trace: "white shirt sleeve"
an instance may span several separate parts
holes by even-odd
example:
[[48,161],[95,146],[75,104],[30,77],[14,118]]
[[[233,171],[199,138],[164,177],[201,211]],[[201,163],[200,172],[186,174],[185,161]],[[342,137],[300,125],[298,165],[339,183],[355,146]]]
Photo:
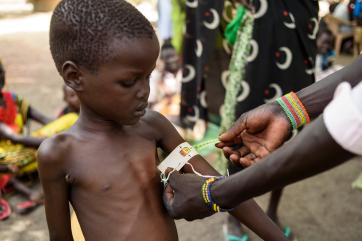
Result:
[[335,141],[346,150],[357,155],[362,155],[362,81],[352,89],[349,83],[345,82],[339,85],[336,89],[333,100],[328,104],[324,111],[324,121],[327,129]]

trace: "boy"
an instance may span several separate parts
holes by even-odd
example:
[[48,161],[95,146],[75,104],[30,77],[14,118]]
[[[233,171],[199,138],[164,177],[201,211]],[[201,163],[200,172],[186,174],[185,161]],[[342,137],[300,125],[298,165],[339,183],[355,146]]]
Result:
[[[81,104],[81,111],[77,123],[68,131],[46,140],[42,144],[38,152],[40,177],[44,189],[46,214],[51,241],[66,241],[73,240],[70,224],[69,202],[71,203],[78,217],[81,228],[87,241],[138,240],[165,241],[173,241],[178,239],[174,222],[167,214],[162,204],[162,186],[157,169],[158,162],[156,147],[169,152],[184,141],[179,135],[168,120],[156,112],[146,111],[149,88],[149,78],[159,53],[159,45],[155,34],[149,22],[131,5],[125,1],[117,0],[64,0],[59,3],[52,17],[50,29],[50,48],[57,68],[67,85],[77,93]],[[283,236],[279,230],[256,205],[252,200],[243,204],[234,211],[235,215],[263,238],[269,240],[284,240]],[[190,160],[196,169],[207,174],[217,174],[199,155]],[[184,172],[191,171],[185,167]]]

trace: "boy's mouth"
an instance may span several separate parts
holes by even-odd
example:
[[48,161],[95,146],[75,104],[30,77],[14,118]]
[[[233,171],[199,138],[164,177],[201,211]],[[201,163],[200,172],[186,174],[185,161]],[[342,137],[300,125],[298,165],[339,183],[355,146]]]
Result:
[[143,116],[145,114],[147,106],[148,106],[148,103],[146,102],[138,106],[135,110],[134,114],[137,116]]
[[141,111],[147,108],[148,104],[149,103],[145,102],[137,106],[136,111]]

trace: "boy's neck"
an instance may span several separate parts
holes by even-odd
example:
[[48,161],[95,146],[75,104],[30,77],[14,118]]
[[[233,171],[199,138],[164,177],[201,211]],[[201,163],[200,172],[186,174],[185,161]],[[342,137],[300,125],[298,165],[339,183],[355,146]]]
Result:
[[87,108],[82,106],[79,116],[78,127],[82,130],[89,132],[102,132],[107,133],[122,129],[123,126],[116,122],[103,119],[103,118]]

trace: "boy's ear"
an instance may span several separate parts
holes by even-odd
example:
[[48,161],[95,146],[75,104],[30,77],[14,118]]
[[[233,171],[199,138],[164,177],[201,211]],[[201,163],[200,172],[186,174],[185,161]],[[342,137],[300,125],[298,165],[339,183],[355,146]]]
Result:
[[63,64],[62,69],[62,75],[66,85],[78,92],[83,91],[83,80],[82,82],[83,77],[81,72],[79,68],[74,62],[70,61],[67,61]]

